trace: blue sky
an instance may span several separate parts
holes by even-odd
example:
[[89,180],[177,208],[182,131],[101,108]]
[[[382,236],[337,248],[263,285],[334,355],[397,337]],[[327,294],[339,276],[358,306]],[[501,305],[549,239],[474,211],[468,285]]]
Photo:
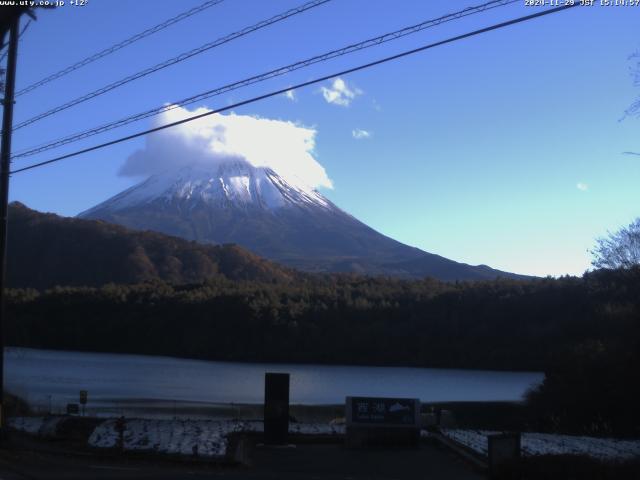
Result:
[[[630,55],[640,48],[640,7],[595,7],[577,8],[448,45],[341,78],[356,95],[347,106],[327,102],[319,85],[296,91],[295,101],[282,96],[236,109],[235,113],[296,122],[317,131],[315,157],[324,167],[335,188],[320,190],[334,203],[377,230],[400,241],[455,260],[534,275],[581,274],[588,266],[595,237],[629,223],[640,214],[640,156],[622,154],[626,151],[640,151],[640,118],[620,118],[640,92],[633,84]],[[38,144],[377,35],[483,2],[356,0],[334,1],[188,60],[20,130],[14,135],[14,151]],[[19,122],[125,76],[302,3],[288,0],[227,0],[221,4],[17,99],[14,121]],[[38,21],[30,26],[20,44],[18,89],[203,1],[89,0],[88,5],[40,12]],[[145,143],[142,138],[12,177],[10,197],[37,209],[73,216],[142,179],[117,175],[125,160]],[[391,43],[305,69],[192,106],[214,108],[494,23],[537,11],[523,2],[442,25]],[[150,127],[149,119],[91,139],[15,162],[17,167]],[[369,138],[354,139],[354,129],[369,132]]]

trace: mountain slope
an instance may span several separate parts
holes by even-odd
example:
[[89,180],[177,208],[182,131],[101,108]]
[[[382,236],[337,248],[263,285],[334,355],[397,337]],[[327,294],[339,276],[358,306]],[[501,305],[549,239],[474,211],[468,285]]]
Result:
[[340,209],[315,190],[294,185],[268,168],[255,167],[241,160],[232,160],[213,167],[192,166],[153,176],[141,183],[80,214],[81,218],[99,219],[137,229],[157,231],[204,243],[235,243],[267,258],[301,270],[317,272],[354,272],[377,275],[391,275],[410,278],[430,276],[444,280],[466,280],[489,279],[499,276],[521,277],[484,266],[473,266],[456,262],[403,244],[381,234]]
[[297,277],[298,273],[268,261],[235,245],[212,246],[200,244],[154,232],[141,232],[102,222],[62,217],[52,214],[44,214],[30,209],[22,204],[15,202],[10,205],[8,250],[8,280],[11,287],[49,288],[58,285],[97,286],[109,283],[133,283],[158,279],[177,284],[200,282],[212,278],[226,278],[234,280],[288,281]]

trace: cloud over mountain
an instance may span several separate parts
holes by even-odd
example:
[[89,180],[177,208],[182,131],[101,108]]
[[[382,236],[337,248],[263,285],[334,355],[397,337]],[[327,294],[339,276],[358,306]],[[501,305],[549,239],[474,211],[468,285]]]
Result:
[[[293,184],[307,186],[332,188],[332,183],[324,168],[314,157],[316,130],[293,122],[247,115],[232,114],[215,114],[147,135],[145,147],[129,156],[118,173],[124,176],[147,176],[188,165],[209,165],[213,167],[227,160],[235,158],[245,160],[255,167],[269,167]],[[212,111],[203,107],[192,110],[178,107],[164,112],[155,119],[155,126],[166,124]]]

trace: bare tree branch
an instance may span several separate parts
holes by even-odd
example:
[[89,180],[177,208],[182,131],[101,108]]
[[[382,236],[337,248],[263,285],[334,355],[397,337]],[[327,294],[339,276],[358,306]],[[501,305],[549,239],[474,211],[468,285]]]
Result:
[[638,218],[628,226],[621,229],[614,233],[608,232],[608,236],[596,239],[596,247],[589,252],[593,255],[592,265],[596,268],[616,269],[620,268],[627,269],[640,265],[640,218]]
[[[640,87],[640,51],[637,51],[629,57],[629,61],[635,61],[635,65],[630,67],[630,72],[633,78],[633,85],[636,87]],[[627,117],[627,116],[640,115],[640,96],[625,110],[624,116]]]

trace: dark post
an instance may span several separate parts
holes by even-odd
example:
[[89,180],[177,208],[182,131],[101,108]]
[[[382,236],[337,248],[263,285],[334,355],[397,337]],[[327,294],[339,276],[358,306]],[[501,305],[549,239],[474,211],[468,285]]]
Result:
[[4,335],[5,311],[4,305],[5,301],[6,271],[7,230],[8,214],[8,197],[12,131],[15,84],[15,78],[17,59],[18,33],[19,25],[19,15],[15,15],[11,20],[10,37],[8,48],[8,58],[3,106],[3,114],[0,159],[0,432],[3,432],[4,422]]
[[265,380],[264,428],[264,438],[265,444],[276,445],[281,445],[286,444],[288,435],[289,415],[289,385],[290,375],[285,373],[265,373]]
[[123,453],[125,444],[124,439],[124,433],[126,429],[126,424],[125,417],[121,415],[115,422],[115,429],[118,434],[117,446],[121,453]]
[[79,395],[79,399],[80,403],[82,406],[82,416],[85,416],[86,412],[86,405],[88,396],[88,392],[85,390],[80,390]]

